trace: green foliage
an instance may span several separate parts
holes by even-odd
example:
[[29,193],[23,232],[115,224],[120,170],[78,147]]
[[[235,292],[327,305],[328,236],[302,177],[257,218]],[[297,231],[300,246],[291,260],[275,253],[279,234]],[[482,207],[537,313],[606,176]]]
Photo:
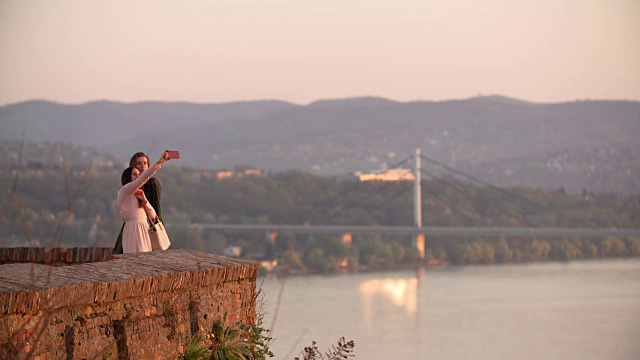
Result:
[[640,238],[638,237],[631,237],[626,239],[626,246],[628,250],[629,254],[629,256],[640,256]]
[[212,354],[214,360],[226,360],[247,359],[251,358],[253,350],[253,344],[248,341],[250,327],[243,323],[237,323],[226,325],[226,321],[227,313],[225,312],[224,316],[215,322],[211,331],[210,338],[214,344]]
[[269,343],[272,339],[267,336],[269,330],[262,326],[262,320],[250,325],[240,322],[227,323],[227,312],[221,318],[215,321],[211,330],[206,334],[207,342],[198,334],[194,335],[185,349],[184,353],[179,356],[178,360],[197,360],[202,359],[225,360],[247,360],[262,359],[275,356],[269,349]]
[[204,341],[200,335],[198,333],[192,337],[184,351],[184,353],[179,355],[178,360],[207,360],[211,357],[211,353],[210,349],[206,346]]
[[115,345],[113,342],[112,344],[110,344],[106,347],[103,350],[102,355],[102,359],[105,360],[111,359],[112,355],[113,357],[113,352]]
[[[353,349],[355,345],[355,341],[351,340],[347,342],[343,336],[338,341],[338,346],[333,345],[331,349],[327,352],[323,354],[318,350],[317,344],[314,340],[311,346],[305,347],[302,353],[303,355],[302,360],[339,360],[343,359],[354,358]],[[297,356],[294,360],[301,360]]]
[[[263,296],[256,305],[256,319],[255,323],[251,324],[249,336],[249,342],[254,343],[254,351],[255,359],[264,359],[267,357],[274,357],[274,355],[269,348],[270,344],[274,339],[269,336],[270,330],[264,326],[264,317],[266,313],[266,301],[263,294]],[[260,294],[261,290],[257,293]]]
[[[227,321],[227,312],[213,323],[212,329],[203,336],[198,333],[193,335],[183,354],[179,356],[179,360],[195,360],[202,359],[225,360],[255,360],[264,359],[275,356],[268,347],[273,339],[268,335],[270,330],[264,327],[264,319],[266,308],[264,297],[258,298],[257,294],[254,300],[258,300],[256,306],[256,319],[254,323],[248,324],[240,321],[232,322]],[[205,336],[208,342],[204,340]]]
[[301,270],[307,269],[306,268],[299,254],[296,250],[292,249],[288,249],[281,255],[282,259],[283,262],[288,265],[290,269]]

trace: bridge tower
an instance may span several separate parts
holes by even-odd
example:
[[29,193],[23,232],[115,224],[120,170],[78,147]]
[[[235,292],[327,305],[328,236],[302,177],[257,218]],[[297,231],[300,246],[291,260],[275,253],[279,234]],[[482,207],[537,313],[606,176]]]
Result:
[[[416,147],[414,161],[414,225],[418,228],[422,228],[422,213],[421,190],[421,172],[420,153],[420,149]],[[425,256],[425,238],[424,234],[416,234],[413,243],[414,246],[418,252],[420,258],[423,259]]]

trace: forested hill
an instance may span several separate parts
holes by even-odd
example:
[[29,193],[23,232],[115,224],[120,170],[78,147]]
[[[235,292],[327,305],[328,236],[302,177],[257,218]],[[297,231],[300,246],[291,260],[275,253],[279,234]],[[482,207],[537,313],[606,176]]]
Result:
[[[189,227],[193,223],[216,224],[286,224],[384,226],[411,226],[413,222],[413,185],[410,181],[394,182],[361,182],[294,171],[262,176],[240,176],[217,181],[203,176],[194,169],[176,168],[172,159],[156,174],[162,181],[162,216],[168,226],[173,248],[187,248],[221,254],[229,246],[240,246],[246,256],[260,254],[277,258],[282,265],[290,263],[293,269],[308,268],[315,271],[330,271],[344,265],[343,259],[348,258],[348,266],[374,268],[414,264],[418,262],[417,253],[411,249],[411,236],[399,235],[354,234],[352,246],[344,245],[340,236],[279,233],[272,248],[265,248],[264,232],[219,232]],[[122,222],[116,204],[116,195],[120,187],[121,168],[98,156],[92,168],[67,168],[61,161],[26,162],[18,172],[0,165],[0,217],[0,246],[113,246]],[[640,227],[640,194],[625,196],[615,194],[571,195],[558,191],[529,188],[509,188],[499,189],[449,179],[422,181],[423,225],[441,227],[526,227],[557,228],[636,229]],[[456,264],[498,263],[530,261],[592,259],[607,257],[640,257],[640,237],[574,238],[553,238],[464,236],[460,237],[428,236],[427,259]],[[78,148],[63,148],[68,160],[75,163],[93,155]],[[53,159],[60,159],[62,149],[48,148]],[[25,154],[35,150],[27,148]]]
[[[640,101],[581,101],[556,104],[536,104],[498,96],[487,96],[461,100],[434,102],[422,101],[402,103],[380,98],[362,98],[320,101],[304,106],[278,101],[243,102],[223,104],[141,103],[129,104],[106,102],[66,105],[37,101],[0,107],[0,138],[16,140],[24,133],[27,141],[63,141],[89,146],[123,159],[135,151],[160,151],[162,147],[178,149],[182,152],[181,165],[205,168],[232,168],[237,165],[247,165],[270,171],[299,169],[321,175],[345,175],[355,171],[373,171],[396,164],[420,148],[424,156],[447,164],[499,186],[535,186],[556,189],[561,187],[572,194],[582,191],[632,193],[640,190]],[[437,176],[443,175],[440,168],[432,167],[425,170]]]

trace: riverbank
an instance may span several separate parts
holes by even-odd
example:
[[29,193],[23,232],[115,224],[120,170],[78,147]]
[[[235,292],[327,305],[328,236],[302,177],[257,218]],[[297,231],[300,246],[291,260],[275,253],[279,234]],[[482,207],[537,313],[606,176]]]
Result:
[[280,276],[328,275],[341,274],[369,273],[384,272],[392,271],[417,270],[429,268],[441,268],[467,266],[485,266],[508,265],[526,265],[552,263],[565,264],[576,262],[623,260],[640,259],[640,256],[632,257],[589,258],[585,259],[561,260],[531,261],[526,261],[506,263],[479,263],[457,264],[452,264],[446,261],[431,260],[415,264],[396,264],[392,266],[380,267],[375,267],[361,266],[353,268],[340,268],[330,271],[323,271],[308,269],[292,269],[285,266],[277,266],[268,270],[261,266],[259,272],[261,276],[269,275]]

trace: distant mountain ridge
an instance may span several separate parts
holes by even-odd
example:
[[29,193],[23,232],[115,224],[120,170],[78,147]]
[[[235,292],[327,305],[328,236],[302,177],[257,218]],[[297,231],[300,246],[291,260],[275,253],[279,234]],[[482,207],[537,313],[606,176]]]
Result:
[[[103,101],[76,105],[65,105],[41,101],[34,101],[0,107],[0,139],[17,139],[24,131],[27,141],[65,141],[95,148],[124,158],[137,150],[157,152],[161,147],[179,149],[182,154],[181,165],[209,168],[231,168],[240,164],[258,167],[268,171],[282,171],[294,168],[325,175],[344,175],[354,171],[371,171],[396,164],[419,148],[424,156],[440,161],[500,185],[563,187],[568,190],[640,192],[640,165],[628,154],[636,154],[640,148],[640,101],[581,101],[553,104],[537,104],[501,96],[482,96],[463,100],[399,102],[375,97],[323,100],[304,106],[273,100],[210,104],[148,102],[128,104]],[[558,158],[583,165],[541,166]],[[442,169],[425,167],[427,173],[442,174]],[[612,162],[620,166],[608,166]]]
[[1,138],[6,139],[21,138],[23,131],[29,141],[58,141],[71,142],[86,146],[93,146],[103,150],[124,139],[169,131],[202,124],[237,119],[258,119],[270,113],[297,105],[281,101],[266,101],[236,102],[217,104],[202,104],[179,102],[142,102],[130,104],[106,101],[89,102],[78,105],[67,105],[44,101],[31,101],[0,107],[0,120]]

